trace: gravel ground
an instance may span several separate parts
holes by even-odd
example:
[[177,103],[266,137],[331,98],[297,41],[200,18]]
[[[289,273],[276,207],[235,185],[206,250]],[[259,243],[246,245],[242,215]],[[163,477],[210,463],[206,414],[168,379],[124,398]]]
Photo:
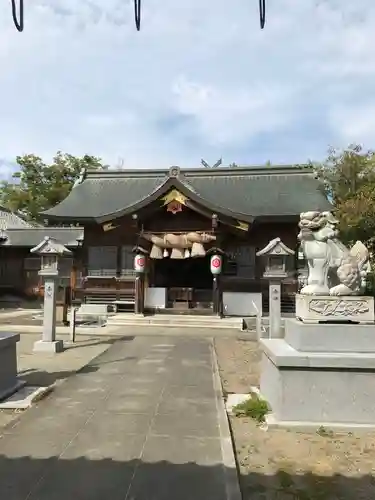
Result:
[[[326,432],[320,434],[316,432],[307,433],[278,429],[262,430],[252,419],[241,417],[232,417],[231,421],[237,457],[241,475],[241,484],[244,500],[375,500],[375,433],[346,434]],[[260,353],[256,342],[217,338],[215,344],[224,388],[226,392],[247,393],[252,385],[259,386],[259,367]]]

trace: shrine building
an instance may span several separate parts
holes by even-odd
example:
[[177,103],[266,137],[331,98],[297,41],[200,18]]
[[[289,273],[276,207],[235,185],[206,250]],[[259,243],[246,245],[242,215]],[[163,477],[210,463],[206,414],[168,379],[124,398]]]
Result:
[[[45,228],[45,231],[74,232],[75,243],[70,281],[73,299],[88,303],[116,303],[119,307],[137,303],[144,310],[178,310],[182,312],[204,311],[210,313],[214,308],[213,284],[217,285],[223,313],[230,314],[237,304],[251,304],[254,296],[262,298],[262,307],[266,310],[268,302],[268,283],[263,277],[262,262],[255,254],[277,236],[290,248],[296,249],[299,213],[309,210],[330,210],[331,206],[312,168],[304,166],[268,166],[264,167],[209,168],[185,169],[173,166],[168,170],[110,170],[88,171],[82,175],[65,200],[42,214],[49,225],[80,226],[73,228]],[[293,257],[288,264],[289,276],[283,284],[283,308],[287,306],[296,290],[296,263]],[[213,280],[211,255],[219,256],[220,280]],[[142,278],[138,284],[134,255],[142,256]]]

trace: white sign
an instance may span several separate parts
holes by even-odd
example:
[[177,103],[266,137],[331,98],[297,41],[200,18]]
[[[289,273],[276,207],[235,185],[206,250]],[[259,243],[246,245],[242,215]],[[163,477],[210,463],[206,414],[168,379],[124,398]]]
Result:
[[214,255],[211,257],[210,264],[210,269],[212,274],[217,275],[221,273],[222,269],[222,257],[219,255]]

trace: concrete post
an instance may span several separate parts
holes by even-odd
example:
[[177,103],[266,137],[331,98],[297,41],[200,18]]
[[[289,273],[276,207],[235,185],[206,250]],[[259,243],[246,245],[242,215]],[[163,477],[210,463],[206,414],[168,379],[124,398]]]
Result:
[[281,332],[281,281],[279,280],[271,279],[269,282],[269,338],[282,338],[283,336]]

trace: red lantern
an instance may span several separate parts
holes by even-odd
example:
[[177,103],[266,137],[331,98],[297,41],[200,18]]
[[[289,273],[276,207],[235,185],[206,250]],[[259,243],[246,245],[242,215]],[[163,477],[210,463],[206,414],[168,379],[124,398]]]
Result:
[[221,273],[222,269],[222,257],[219,255],[216,254],[212,256],[210,262],[210,268],[211,272],[213,275],[217,275]]
[[140,254],[137,254],[134,259],[134,268],[137,273],[141,273],[145,272],[146,263],[146,259],[144,255]]

